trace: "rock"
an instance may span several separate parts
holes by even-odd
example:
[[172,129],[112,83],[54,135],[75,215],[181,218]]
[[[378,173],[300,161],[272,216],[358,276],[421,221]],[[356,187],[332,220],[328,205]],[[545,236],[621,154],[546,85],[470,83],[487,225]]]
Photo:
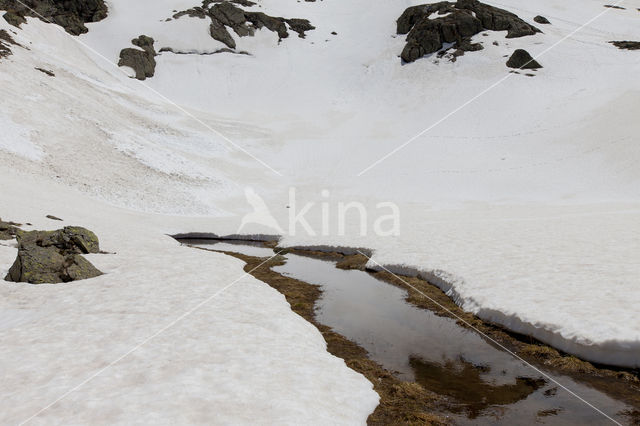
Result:
[[284,18],[278,18],[267,15],[261,12],[253,12],[249,13],[246,13],[246,18],[254,27],[259,29],[265,27],[271,31],[277,33],[280,40],[288,37],[289,35],[285,22]]
[[80,255],[75,255],[66,259],[70,263],[66,268],[66,278],[70,281],[74,281],[92,278],[102,275],[102,273],[96,268],[90,262]]
[[[232,28],[237,31],[236,29],[243,26],[247,20],[243,10],[228,2],[222,2],[215,5],[209,9],[209,16],[216,19],[224,25]],[[246,33],[242,29],[241,32]]]
[[[55,73],[53,71],[49,70],[39,67],[35,67],[35,69],[49,76],[50,77],[55,77]],[[63,219],[59,219],[57,220],[61,220]]]
[[16,235],[18,242],[18,255],[5,280],[16,282],[25,282],[33,284],[58,283],[92,278],[103,274],[80,254],[99,253],[99,244],[97,236],[93,232],[81,227],[66,227],[62,230],[50,231],[18,231]]
[[[297,33],[300,38],[306,38],[306,31],[310,31],[316,28],[311,24],[309,20],[306,19],[294,18],[291,19],[285,19],[286,23],[289,25],[290,29]],[[333,34],[336,35],[335,31]]]
[[236,45],[235,41],[231,35],[223,24],[216,20],[212,20],[210,27],[210,34],[212,38],[225,44],[229,49],[235,49]]
[[18,45],[7,31],[3,29],[0,29],[0,58],[3,58],[12,55],[12,52],[10,46],[13,45]]
[[132,40],[132,44],[142,49],[128,48],[123,49],[120,53],[120,59],[117,66],[127,66],[132,68],[136,74],[135,78],[139,80],[144,80],[149,77],[153,77],[155,73],[156,62],[155,59],[156,53],[154,47],[154,39],[144,35],[142,35],[137,38]]
[[232,29],[239,37],[253,36],[256,29],[266,28],[271,31],[277,33],[280,40],[288,38],[289,34],[287,25],[302,38],[306,37],[304,32],[316,29],[307,19],[274,17],[261,12],[245,11],[236,5],[240,5],[246,7],[255,5],[255,3],[245,0],[204,0],[201,6],[175,13],[172,18],[178,19],[184,16],[195,17],[203,19],[209,17],[211,21],[209,32],[212,38],[223,43],[230,49],[236,49],[236,43],[228,29]]
[[3,222],[0,218],[0,240],[9,240],[13,239],[19,230],[18,226],[21,225],[13,222]]
[[481,3],[477,0],[458,0],[456,7],[469,10],[475,13],[478,19],[480,19],[485,29],[496,31],[507,31],[507,38],[517,38],[532,35],[541,32],[539,29],[527,23],[514,14],[505,10]]
[[96,22],[102,20],[107,16],[108,10],[103,0],[0,0],[0,10],[4,10],[9,11],[4,16],[6,21],[13,25],[18,26],[25,22],[25,16],[38,18],[46,22],[52,22],[61,26],[70,34],[75,35],[86,33],[88,30],[84,24],[88,22]]
[[638,41],[611,41],[610,43],[619,48],[619,49],[628,50],[640,50],[640,42]]
[[98,237],[93,232],[81,227],[70,226],[63,229],[63,239],[67,245],[66,250],[79,250],[82,254],[96,253],[100,252]]
[[430,4],[408,7],[397,20],[397,34],[407,34],[407,43],[401,55],[402,61],[411,62],[425,55],[439,51],[444,47],[444,43],[454,43],[459,56],[466,51],[481,50],[482,46],[478,44],[473,44],[469,41],[471,37],[486,30],[507,31],[507,38],[521,37],[534,34],[541,31],[522,20],[516,15],[508,11],[484,4],[476,0],[459,0],[455,3],[446,1]]
[[530,54],[525,50],[521,49],[517,49],[511,56],[506,63],[508,67],[512,68],[523,69],[537,69],[542,67],[538,62],[534,60]]
[[4,280],[16,282],[27,282],[32,284],[53,283],[59,283],[64,282],[61,277],[61,273],[65,268],[65,258],[55,249],[39,247],[34,245],[19,249],[18,256],[16,260],[10,269],[8,275]]
[[546,18],[543,16],[539,15],[535,17],[534,16],[533,20],[538,23],[543,24],[550,24],[550,21]]
[[62,219],[52,215],[48,215],[45,217],[51,220],[62,221],[64,220]]

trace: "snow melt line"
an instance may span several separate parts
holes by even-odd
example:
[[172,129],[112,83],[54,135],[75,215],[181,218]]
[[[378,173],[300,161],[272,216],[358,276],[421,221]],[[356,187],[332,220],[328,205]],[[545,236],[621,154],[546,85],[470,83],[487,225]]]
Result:
[[104,367],[74,387],[67,391],[58,398],[25,420],[19,423],[19,426],[24,425],[50,408],[66,397],[86,384],[129,355],[156,337],[175,325],[182,320],[189,316],[227,290],[244,278],[280,254],[282,250],[262,262],[250,271],[246,272],[229,284],[225,286],[194,307],[178,317],[155,333],[148,337]]
[[548,374],[531,364],[515,353],[507,348],[503,345],[477,328],[461,317],[457,315],[449,309],[423,292],[370,257],[358,249],[358,253],[364,256],[383,270],[389,273],[420,294],[478,333],[514,357],[563,389],[576,398],[602,415],[615,424],[622,426],[622,424],[608,415],[604,412],[577,394]]
[[[141,85],[165,101],[187,116],[191,118],[238,150],[250,157],[268,169],[275,174],[282,177],[281,173],[270,166],[262,160],[258,158],[223,134],[206,123],[169,98],[147,84],[140,80],[137,80]],[[24,6],[43,20],[53,25],[73,40],[114,67],[120,72],[128,77],[128,74],[115,63],[76,37],[69,34],[62,28],[49,19],[45,17],[20,0],[15,0],[20,4]]]
[[[358,178],[373,168],[431,130],[439,125],[487,93],[495,88],[514,75],[512,72],[508,74],[462,104],[431,125],[385,155],[358,173]],[[580,26],[526,63],[523,66],[535,61],[595,21],[610,11],[613,8],[604,8],[606,9]],[[626,0],[619,0],[612,6],[617,6]]]

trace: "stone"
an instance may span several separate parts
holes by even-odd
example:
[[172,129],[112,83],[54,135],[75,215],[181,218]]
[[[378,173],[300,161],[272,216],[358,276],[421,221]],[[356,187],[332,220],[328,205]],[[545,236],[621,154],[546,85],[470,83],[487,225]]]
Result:
[[154,46],[154,39],[144,35],[142,35],[137,38],[132,40],[132,44],[140,48],[141,49],[129,48],[121,49],[118,66],[127,66],[133,69],[136,73],[135,78],[141,81],[154,76],[156,64],[155,57],[157,55]]
[[550,22],[546,17],[539,15],[533,18],[533,19],[536,23],[545,24],[550,24]]
[[543,67],[536,61],[532,57],[526,50],[521,49],[517,49],[511,56],[506,63],[508,67],[512,68],[521,69],[538,69]]
[[92,232],[84,228],[74,226],[54,231],[33,231],[27,232],[18,230],[16,234],[18,245],[18,256],[11,267],[5,280],[16,282],[25,282],[33,284],[59,283],[91,278],[101,275],[102,273],[80,254],[99,253],[99,242],[97,236]]

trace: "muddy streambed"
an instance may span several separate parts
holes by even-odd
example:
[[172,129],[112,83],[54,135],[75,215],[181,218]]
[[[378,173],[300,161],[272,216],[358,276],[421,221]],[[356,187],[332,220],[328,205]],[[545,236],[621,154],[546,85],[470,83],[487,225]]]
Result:
[[[440,414],[458,424],[595,424],[613,423],[604,416],[523,362],[471,329],[462,327],[453,319],[436,315],[431,311],[419,308],[407,302],[407,291],[383,281],[364,271],[338,269],[334,261],[288,253],[284,255],[285,261],[271,268],[274,273],[320,287],[321,294],[315,305],[315,319],[366,350],[368,358],[376,362],[402,382],[416,382],[426,389],[451,401]],[[590,386],[563,375],[545,371],[548,375],[623,425],[633,422],[625,413],[634,412],[634,408]],[[273,257],[274,251],[260,243],[199,240],[180,240],[184,243],[206,249],[263,258]]]

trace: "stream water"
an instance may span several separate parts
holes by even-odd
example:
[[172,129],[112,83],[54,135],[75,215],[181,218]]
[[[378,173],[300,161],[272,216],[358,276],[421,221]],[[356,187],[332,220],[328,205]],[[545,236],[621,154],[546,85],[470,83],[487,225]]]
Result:
[[[496,424],[515,425],[536,423],[555,425],[566,424],[597,425],[611,423],[607,418],[527,365],[473,331],[461,327],[452,319],[440,317],[427,310],[420,309],[406,302],[407,291],[377,279],[368,273],[356,270],[342,270],[335,267],[335,262],[291,254],[286,254],[286,264],[272,268],[275,272],[312,284],[321,286],[323,293],[316,307],[316,319],[366,349],[371,358],[405,381],[414,381],[435,392],[452,398],[460,408],[449,415],[459,424]],[[620,413],[633,408],[589,386],[565,376],[551,375],[560,383],[623,425],[630,421]],[[190,245],[216,250],[235,252],[258,257],[271,257],[275,252],[259,244],[251,245],[246,243],[190,241]]]

